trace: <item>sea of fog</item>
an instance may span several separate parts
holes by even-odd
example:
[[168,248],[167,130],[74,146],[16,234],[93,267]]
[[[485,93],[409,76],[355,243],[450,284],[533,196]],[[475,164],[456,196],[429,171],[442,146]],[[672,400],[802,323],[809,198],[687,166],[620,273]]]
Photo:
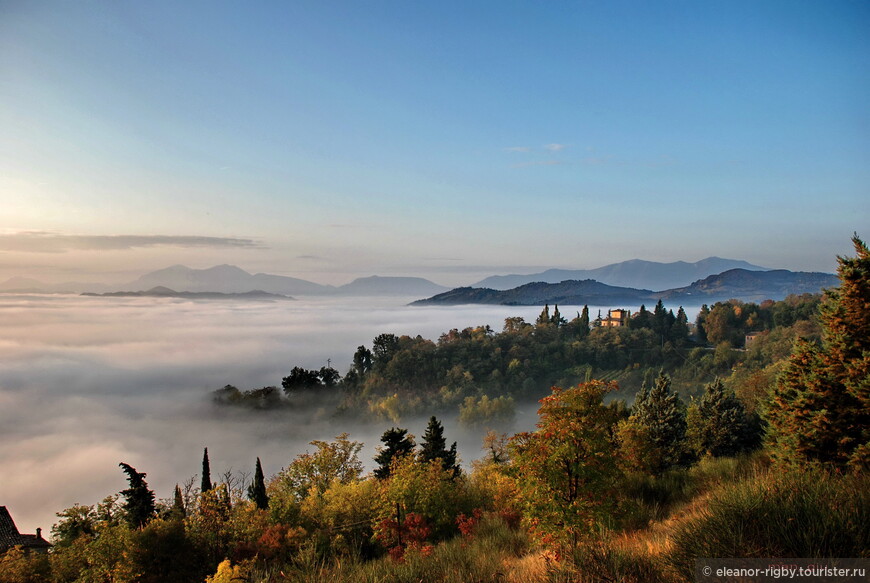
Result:
[[[278,472],[317,439],[329,440],[343,431],[366,444],[362,456],[369,467],[381,434],[392,424],[335,424],[286,411],[266,412],[230,409],[213,405],[209,393],[229,383],[243,389],[277,385],[292,367],[319,368],[329,363],[344,374],[358,345],[368,345],[379,333],[418,335],[435,340],[446,330],[487,324],[499,332],[506,317],[521,316],[533,323],[542,307],[490,306],[408,307],[409,298],[322,298],[280,302],[88,297],[69,295],[0,295],[0,505],[7,505],[22,533],[49,528],[56,520],[55,513],[76,503],[92,505],[128,486],[117,463],[125,462],[148,474],[146,479],[159,498],[169,498],[175,485],[199,474],[203,447],[209,448],[213,481],[226,471],[252,473],[256,457],[260,457],[267,476]],[[480,456],[481,433],[461,430],[454,419],[444,419],[448,441],[456,440],[465,465]],[[531,428],[536,420],[534,404],[520,409],[512,432]],[[423,435],[426,418],[401,423],[417,436]],[[561,314],[570,319],[581,308],[560,305]],[[593,318],[608,308],[589,307]],[[698,310],[687,310],[691,320]]]

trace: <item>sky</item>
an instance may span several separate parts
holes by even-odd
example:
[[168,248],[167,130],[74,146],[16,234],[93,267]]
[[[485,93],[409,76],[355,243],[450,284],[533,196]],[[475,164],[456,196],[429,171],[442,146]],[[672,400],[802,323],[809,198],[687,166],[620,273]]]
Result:
[[25,276],[54,282],[75,280],[128,281],[145,272],[180,263],[199,269],[222,263],[336,285],[371,274],[424,276],[444,285],[463,285],[493,274],[532,272],[550,267],[591,268],[635,258],[665,262],[719,256],[791,270],[835,271],[837,255],[849,255],[853,231],[870,238],[870,3],[861,1],[411,2],[258,1],[43,2],[0,0],[0,277]]

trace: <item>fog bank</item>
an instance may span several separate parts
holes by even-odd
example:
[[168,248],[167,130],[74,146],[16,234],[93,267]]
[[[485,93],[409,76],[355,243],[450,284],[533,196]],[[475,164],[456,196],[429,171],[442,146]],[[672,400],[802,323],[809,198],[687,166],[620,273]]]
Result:
[[[175,484],[199,473],[203,446],[209,448],[213,480],[230,468],[252,474],[255,458],[260,456],[267,476],[281,470],[314,439],[329,439],[346,430],[354,440],[365,442],[364,462],[369,465],[380,436],[391,424],[331,424],[327,415],[297,414],[286,410],[262,412],[217,407],[210,402],[210,392],[230,383],[243,390],[279,384],[293,366],[318,369],[329,361],[343,375],[357,346],[366,345],[379,333],[419,335],[435,340],[447,329],[488,324],[499,332],[506,317],[519,315],[533,322],[541,307],[492,306],[408,307],[403,304],[415,298],[367,299],[305,299],[295,302],[199,301],[145,298],[102,298],[56,295],[0,295],[0,463],[0,505],[8,506],[22,533],[51,528],[55,513],[76,503],[92,504],[127,487],[118,463],[124,461],[147,473],[147,480],[159,498],[169,497]],[[444,419],[448,441],[457,440],[465,464],[480,456],[480,432],[460,431],[453,419]],[[534,424],[534,405],[520,410],[516,429],[528,429]],[[419,437],[423,433],[425,418],[401,424]],[[565,316],[572,317],[574,308],[559,307]]]

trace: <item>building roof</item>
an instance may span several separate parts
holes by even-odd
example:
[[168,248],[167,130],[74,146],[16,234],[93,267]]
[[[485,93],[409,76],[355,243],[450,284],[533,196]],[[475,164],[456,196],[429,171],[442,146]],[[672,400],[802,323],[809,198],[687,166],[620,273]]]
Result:
[[4,550],[16,546],[21,546],[27,548],[48,548],[52,546],[49,542],[42,538],[40,528],[36,534],[20,534],[10,514],[5,506],[0,506],[0,550]]

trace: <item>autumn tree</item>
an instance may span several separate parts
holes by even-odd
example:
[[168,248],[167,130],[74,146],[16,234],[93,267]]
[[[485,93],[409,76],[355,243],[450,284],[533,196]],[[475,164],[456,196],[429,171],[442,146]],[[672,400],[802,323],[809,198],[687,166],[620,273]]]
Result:
[[141,528],[156,515],[155,497],[154,492],[149,489],[145,479],[146,474],[138,472],[128,464],[122,462],[118,464],[127,475],[130,487],[120,492],[126,500],[123,506],[126,520],[132,528]]
[[819,463],[839,468],[867,469],[870,465],[870,402],[867,397],[870,386],[870,252],[864,242],[855,235],[852,239],[856,253],[854,258],[838,257],[840,287],[826,291],[820,310],[823,338],[821,346],[805,341],[799,341],[776,385],[767,412],[769,426],[768,437],[773,455],[779,460],[795,463]]
[[615,420],[613,410],[603,404],[603,395],[617,388],[614,382],[590,381],[568,389],[554,387],[551,395],[541,400],[537,430],[529,433],[521,433],[513,437],[510,442],[511,470],[516,482],[525,518],[532,530],[546,541],[576,544],[582,536],[593,531],[597,523],[612,511],[617,497],[616,487],[619,474],[614,453],[612,433]]
[[270,485],[276,495],[302,500],[312,493],[319,495],[323,493],[333,481],[348,483],[358,479],[362,472],[363,467],[358,455],[364,444],[350,440],[347,433],[342,433],[331,442],[316,440],[309,443],[316,448],[314,452],[306,452],[297,456],[288,467],[277,474]]

